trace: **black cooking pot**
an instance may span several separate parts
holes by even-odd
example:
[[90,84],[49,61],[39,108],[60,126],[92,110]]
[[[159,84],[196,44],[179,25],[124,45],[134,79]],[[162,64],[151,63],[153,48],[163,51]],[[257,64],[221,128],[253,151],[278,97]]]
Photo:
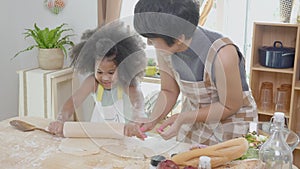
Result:
[[273,45],[273,47],[268,47],[264,46],[260,48],[259,49],[259,63],[263,66],[269,67],[272,68],[289,68],[293,67],[294,63],[295,49],[293,48],[289,48],[283,47],[283,46],[282,42],[278,41],[275,41]]

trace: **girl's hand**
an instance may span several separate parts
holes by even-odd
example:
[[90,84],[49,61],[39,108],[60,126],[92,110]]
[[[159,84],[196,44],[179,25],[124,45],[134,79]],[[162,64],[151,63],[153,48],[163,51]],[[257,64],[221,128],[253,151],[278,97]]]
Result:
[[53,133],[55,133],[55,135],[59,136],[63,136],[63,124],[65,124],[61,121],[53,121],[55,122],[51,122],[48,127],[48,130]]
[[[167,140],[177,135],[177,134],[179,130],[181,125],[179,124],[177,119],[178,115],[179,114],[174,114],[176,115],[173,115],[169,118],[165,120],[162,124],[156,131],[160,134],[163,139]],[[170,127],[167,129],[165,128]]]
[[135,136],[141,139],[142,140],[143,140],[147,137],[140,129],[140,125],[136,123],[130,122],[126,124],[125,123],[124,130],[124,135],[127,136],[132,137],[130,136]]

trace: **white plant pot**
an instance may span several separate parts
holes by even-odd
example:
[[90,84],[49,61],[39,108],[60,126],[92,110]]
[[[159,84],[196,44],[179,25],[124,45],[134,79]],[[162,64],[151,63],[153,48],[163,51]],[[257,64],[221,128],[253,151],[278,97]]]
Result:
[[64,62],[64,54],[62,50],[63,49],[58,48],[54,48],[52,49],[39,49],[38,58],[39,67],[42,69],[49,70],[51,70],[62,69]]

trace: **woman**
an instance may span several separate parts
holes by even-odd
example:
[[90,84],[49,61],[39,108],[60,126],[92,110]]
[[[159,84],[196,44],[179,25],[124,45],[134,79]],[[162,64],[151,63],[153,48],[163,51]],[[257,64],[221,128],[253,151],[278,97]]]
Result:
[[[140,130],[144,132],[152,129],[170,112],[181,92],[183,96],[182,109],[181,113],[172,116],[163,122],[157,131],[164,139],[169,139],[177,135],[177,139],[189,142],[194,142],[208,144],[215,144],[222,140],[222,123],[226,123],[234,121],[257,121],[257,116],[256,103],[255,103],[246,81],[246,74],[244,64],[244,59],[237,46],[229,39],[216,32],[211,31],[198,26],[199,14],[199,5],[193,0],[139,0],[135,7],[134,26],[138,33],[147,38],[148,44],[153,45],[156,50],[158,63],[160,69],[161,85],[161,90],[157,101],[149,120],[144,123]],[[232,134],[236,129],[232,128]]]

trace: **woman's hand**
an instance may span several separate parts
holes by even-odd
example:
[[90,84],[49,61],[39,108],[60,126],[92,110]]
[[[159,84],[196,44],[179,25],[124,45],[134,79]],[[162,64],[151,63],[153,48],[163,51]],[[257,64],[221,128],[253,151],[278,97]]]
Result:
[[63,136],[63,127],[64,123],[62,121],[56,120],[58,121],[51,122],[48,127],[48,130],[58,136]]
[[[178,115],[179,114],[174,114],[176,115],[173,115],[164,121],[160,127],[156,130],[161,136],[163,139],[167,140],[177,135],[177,134],[179,130],[181,125],[179,123],[177,119]],[[167,129],[165,128],[170,127]]]
[[135,136],[141,139],[142,140],[143,140],[147,137],[140,129],[140,124],[131,122],[130,122],[126,124],[125,123],[124,130],[124,134],[125,136],[129,136],[130,137]]
[[140,121],[141,124],[140,129],[142,132],[146,132],[151,130],[156,126],[157,122],[156,120],[150,120],[146,118],[145,119],[141,119],[141,123]]

